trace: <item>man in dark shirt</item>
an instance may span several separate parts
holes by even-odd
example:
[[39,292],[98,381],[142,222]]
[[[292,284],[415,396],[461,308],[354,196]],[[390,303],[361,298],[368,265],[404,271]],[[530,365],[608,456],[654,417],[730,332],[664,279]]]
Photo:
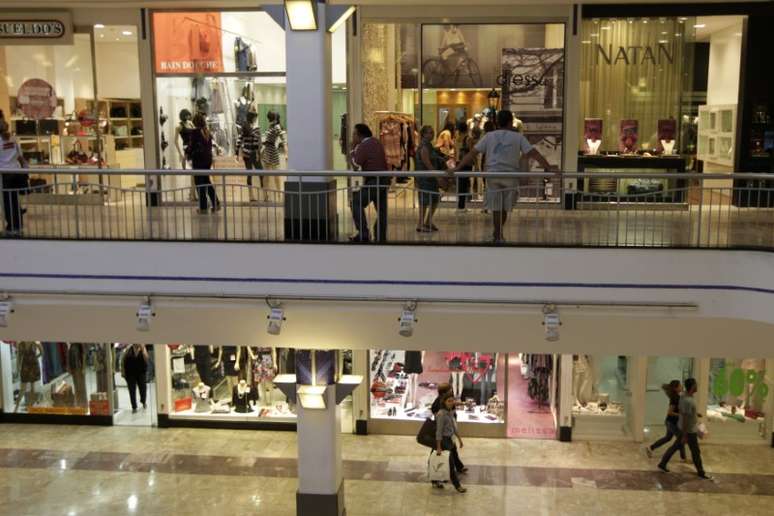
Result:
[[[385,242],[387,235],[388,192],[391,178],[382,176],[380,177],[365,177],[363,186],[352,194],[352,210],[355,227],[358,233],[349,240],[359,242],[367,242],[371,239],[366,214],[366,209],[370,203],[374,203],[377,214],[377,220],[374,231],[376,241]],[[353,149],[351,156],[351,161],[354,167],[364,172],[379,172],[387,170],[386,156],[381,142],[374,138],[370,128],[364,124],[356,124],[352,135]]]

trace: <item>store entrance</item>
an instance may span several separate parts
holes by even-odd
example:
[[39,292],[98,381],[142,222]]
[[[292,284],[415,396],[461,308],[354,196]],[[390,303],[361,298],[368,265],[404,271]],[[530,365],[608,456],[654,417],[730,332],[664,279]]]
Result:
[[530,354],[510,353],[508,357],[508,403],[507,438],[540,439],[554,439],[556,435],[555,417],[553,412],[555,387],[556,382],[554,372],[555,356],[545,354]]
[[[114,359],[113,384],[113,424],[117,426],[135,426],[146,427],[157,426],[157,399],[155,379],[155,368],[153,352],[153,345],[114,343],[111,348]],[[145,362],[145,373],[141,371]]]

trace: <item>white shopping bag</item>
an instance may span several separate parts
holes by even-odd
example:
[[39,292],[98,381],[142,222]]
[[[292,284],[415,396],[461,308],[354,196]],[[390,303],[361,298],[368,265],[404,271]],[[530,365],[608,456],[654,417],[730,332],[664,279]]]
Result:
[[709,433],[706,425],[703,422],[698,425],[698,434],[699,438],[703,439],[707,439],[709,435]]
[[446,481],[450,479],[449,460],[449,452],[445,451],[439,456],[436,452],[432,452],[428,460],[428,476],[430,481]]

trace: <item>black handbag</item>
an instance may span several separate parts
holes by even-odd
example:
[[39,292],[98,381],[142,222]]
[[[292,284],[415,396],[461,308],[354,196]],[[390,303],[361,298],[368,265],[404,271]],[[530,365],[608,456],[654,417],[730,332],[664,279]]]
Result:
[[416,438],[418,443],[435,450],[437,444],[436,435],[436,421],[428,418],[424,422],[419,431]]
[[17,136],[37,136],[37,124],[35,120],[17,120],[15,123],[15,132]]
[[58,120],[54,119],[44,119],[39,121],[39,128],[40,134],[50,135],[54,134],[55,135],[59,135],[59,124]]

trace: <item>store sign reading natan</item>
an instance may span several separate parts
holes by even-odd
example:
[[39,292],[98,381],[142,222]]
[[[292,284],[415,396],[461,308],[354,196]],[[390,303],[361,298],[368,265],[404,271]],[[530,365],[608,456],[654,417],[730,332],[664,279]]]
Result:
[[620,46],[614,49],[613,45],[608,45],[606,49],[602,44],[596,44],[596,65],[602,61],[608,65],[616,65],[620,63],[627,65],[641,65],[650,64],[655,65],[670,64],[674,64],[674,49],[670,50],[665,44],[659,43],[655,49],[651,46]]
[[65,24],[58,20],[0,20],[0,39],[11,38],[15,38],[57,39],[62,38],[66,32]]

